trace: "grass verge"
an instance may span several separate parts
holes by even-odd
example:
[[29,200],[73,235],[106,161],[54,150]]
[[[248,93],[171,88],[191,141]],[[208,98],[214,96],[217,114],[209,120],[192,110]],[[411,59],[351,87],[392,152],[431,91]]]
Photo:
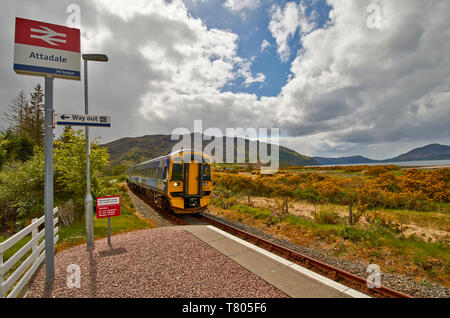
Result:
[[[117,234],[144,229],[155,228],[157,225],[150,220],[139,217],[135,212],[134,206],[128,194],[122,189],[120,190],[121,200],[121,216],[111,218],[111,234],[112,236]],[[70,227],[60,227],[59,234],[60,238],[58,243],[56,246],[56,252],[58,252],[79,245],[86,243],[85,220],[75,221]],[[97,219],[94,214],[94,234],[96,240],[107,237],[107,218]]]
[[213,213],[231,220],[238,221],[257,228],[277,237],[288,240],[295,244],[318,247],[330,255],[341,257],[355,261],[362,261],[366,263],[375,263],[381,266],[383,271],[402,274],[412,277],[421,282],[425,279],[450,287],[450,247],[443,242],[429,243],[414,237],[405,238],[401,233],[396,232],[389,228],[384,227],[382,222],[375,221],[373,224],[352,226],[344,224],[329,224],[330,222],[321,222],[320,219],[314,221],[290,214],[282,216],[275,214],[268,209],[247,206],[246,204],[235,204],[228,208],[222,208],[218,202],[213,200],[216,205],[209,209]]

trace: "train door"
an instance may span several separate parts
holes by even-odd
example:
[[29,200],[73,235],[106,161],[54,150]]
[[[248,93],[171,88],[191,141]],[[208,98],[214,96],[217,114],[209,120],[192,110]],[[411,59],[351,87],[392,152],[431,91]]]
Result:
[[199,171],[200,165],[199,163],[195,163],[191,162],[193,163],[185,164],[185,169],[187,166],[188,176],[188,195],[198,195],[199,193]]

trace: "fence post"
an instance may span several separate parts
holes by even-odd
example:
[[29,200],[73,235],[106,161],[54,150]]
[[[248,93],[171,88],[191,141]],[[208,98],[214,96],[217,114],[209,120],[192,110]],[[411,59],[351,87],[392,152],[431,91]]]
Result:
[[[38,227],[33,224],[39,220],[37,218],[33,218],[35,219],[32,219],[32,223],[31,226],[33,226],[32,235],[32,239],[34,239],[38,234]],[[32,249],[32,253],[33,253],[37,250],[39,245],[39,241],[37,239],[35,243],[33,243]],[[33,263],[38,259],[39,255],[37,253],[34,259]]]
[[4,291],[4,285],[3,287],[4,281],[4,275],[2,267],[3,263],[3,251],[4,250],[0,249],[0,298],[5,298],[6,294],[6,291]]
[[349,224],[352,225],[353,223],[352,207],[352,203],[350,203],[349,206]]

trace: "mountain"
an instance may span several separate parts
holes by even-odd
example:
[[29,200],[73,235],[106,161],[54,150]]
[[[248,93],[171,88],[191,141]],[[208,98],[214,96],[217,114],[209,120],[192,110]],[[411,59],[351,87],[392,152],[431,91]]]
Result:
[[313,157],[322,165],[334,165],[357,164],[382,163],[410,161],[433,160],[443,160],[450,159],[450,146],[448,146],[437,144],[433,144],[423,147],[414,149],[407,153],[390,159],[380,160],[373,160],[365,157],[359,156],[345,157],[333,158]]
[[[141,162],[162,156],[170,153],[174,147],[179,141],[172,141],[170,135],[147,135],[147,136],[131,138],[133,137],[122,138],[103,145],[102,146],[107,148],[110,158],[111,164],[114,166],[121,165],[130,166],[135,164]],[[279,151],[280,165],[294,166],[320,165],[315,159],[302,155],[290,149],[280,146]],[[224,155],[227,140],[234,144],[235,160],[237,151],[237,138],[223,137]],[[254,143],[254,141],[245,140],[246,150],[246,159],[248,157],[249,142]],[[212,141],[204,140],[203,147],[209,144]],[[256,144],[259,148],[260,141]]]
[[417,148],[407,153],[390,159],[384,160],[384,162],[396,162],[409,161],[432,160],[443,160],[450,159],[450,146],[443,145],[437,144],[431,144],[421,148]]
[[350,157],[332,158],[314,157],[319,163],[321,165],[332,165],[351,164],[360,164],[375,163],[380,161],[373,160],[362,156],[352,156]]

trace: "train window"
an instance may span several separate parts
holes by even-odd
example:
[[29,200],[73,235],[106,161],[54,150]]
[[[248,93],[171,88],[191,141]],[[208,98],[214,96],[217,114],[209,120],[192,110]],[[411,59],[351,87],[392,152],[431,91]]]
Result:
[[172,169],[172,174],[171,181],[182,181],[183,179],[183,164],[175,163],[174,162]]
[[211,181],[211,166],[206,164],[204,164],[202,165],[203,169],[202,179],[205,181]]
[[167,180],[168,174],[168,168],[166,167],[164,167],[163,178],[163,180]]

